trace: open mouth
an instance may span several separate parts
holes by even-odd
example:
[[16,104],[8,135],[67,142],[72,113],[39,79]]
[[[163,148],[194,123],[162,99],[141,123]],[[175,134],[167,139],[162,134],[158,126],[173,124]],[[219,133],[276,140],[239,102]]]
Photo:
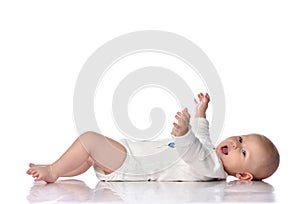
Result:
[[227,145],[222,147],[221,148],[221,152],[226,155],[228,155],[228,146]]

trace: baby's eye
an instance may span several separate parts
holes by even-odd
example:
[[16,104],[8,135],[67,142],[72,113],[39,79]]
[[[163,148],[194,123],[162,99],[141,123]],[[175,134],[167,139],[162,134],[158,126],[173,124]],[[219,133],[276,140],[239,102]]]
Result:
[[243,138],[241,137],[239,137],[239,142],[242,143],[243,142]]
[[245,158],[246,155],[246,151],[244,150],[242,150],[242,153]]

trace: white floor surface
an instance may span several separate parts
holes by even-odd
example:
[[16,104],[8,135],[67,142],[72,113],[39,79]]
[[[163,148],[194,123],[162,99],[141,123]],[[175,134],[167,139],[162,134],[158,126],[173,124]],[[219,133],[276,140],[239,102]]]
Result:
[[276,200],[273,186],[264,182],[242,183],[234,181],[228,182],[223,181],[211,182],[98,182],[97,186],[91,187],[87,186],[82,180],[64,180],[56,183],[46,185],[43,183],[35,183],[29,190],[26,199],[31,203],[42,202],[40,203],[53,202],[122,202],[124,201],[129,203],[146,202],[160,203],[165,202],[233,202],[237,201],[268,202],[273,202]]
[[90,169],[86,174],[73,178],[63,178],[55,183],[49,184],[42,182],[34,182],[30,176],[21,175],[19,183],[7,177],[3,181],[0,202],[3,203],[93,203],[185,203],[209,203],[213,202],[222,203],[271,203],[299,203],[299,196],[297,196],[297,189],[292,186],[295,183],[291,180],[278,180],[278,177],[264,181],[244,182],[237,181],[230,177],[227,181],[205,182],[99,182],[93,173]]

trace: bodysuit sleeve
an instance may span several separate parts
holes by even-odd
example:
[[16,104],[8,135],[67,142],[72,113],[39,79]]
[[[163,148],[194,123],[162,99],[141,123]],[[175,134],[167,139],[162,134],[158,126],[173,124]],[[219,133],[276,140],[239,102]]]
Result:
[[193,169],[197,171],[203,175],[214,178],[222,178],[226,177],[222,164],[216,153],[209,137],[209,125],[208,121],[204,118],[195,118],[194,129],[194,133],[190,125],[188,132],[183,136],[177,137],[173,136],[175,144],[175,148],[182,159]]

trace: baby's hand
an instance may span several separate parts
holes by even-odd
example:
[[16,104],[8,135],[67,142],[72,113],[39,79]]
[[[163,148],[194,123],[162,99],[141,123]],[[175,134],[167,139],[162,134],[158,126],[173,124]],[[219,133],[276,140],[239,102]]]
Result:
[[199,93],[198,96],[198,101],[196,98],[194,99],[196,106],[196,110],[195,117],[201,117],[206,118],[206,111],[208,107],[208,103],[210,102],[210,97],[207,92],[205,95],[203,93]]
[[173,126],[174,126],[172,130],[171,134],[175,136],[181,136],[185,135],[188,131],[188,128],[190,120],[190,115],[187,108],[184,108],[182,112],[177,112],[177,114],[175,116],[178,122],[176,124],[174,121]]

